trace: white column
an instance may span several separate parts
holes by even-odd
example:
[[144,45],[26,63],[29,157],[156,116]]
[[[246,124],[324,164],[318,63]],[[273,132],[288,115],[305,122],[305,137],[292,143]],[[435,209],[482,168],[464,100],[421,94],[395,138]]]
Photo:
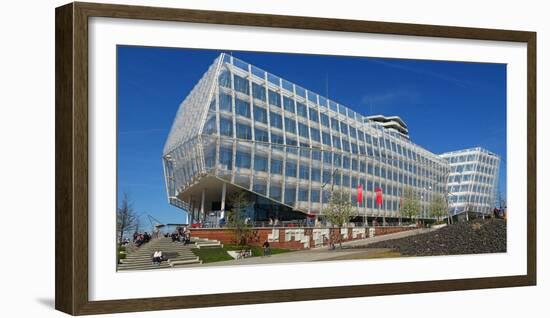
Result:
[[224,218],[225,216],[225,210],[226,192],[226,183],[224,182],[222,186],[222,190],[221,207],[221,211],[220,218]]
[[204,221],[205,217],[204,213],[205,197],[205,190],[203,187],[201,195],[201,203],[200,208],[199,217],[200,219],[202,215],[202,221]]

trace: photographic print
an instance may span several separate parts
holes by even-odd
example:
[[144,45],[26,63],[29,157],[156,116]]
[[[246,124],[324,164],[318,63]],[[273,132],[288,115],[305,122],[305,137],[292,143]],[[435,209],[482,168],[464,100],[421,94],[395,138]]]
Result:
[[506,64],[408,59],[213,50],[117,45],[117,167],[116,250],[118,271],[159,270],[186,268],[361,260],[387,258],[500,253],[507,252],[506,153]]

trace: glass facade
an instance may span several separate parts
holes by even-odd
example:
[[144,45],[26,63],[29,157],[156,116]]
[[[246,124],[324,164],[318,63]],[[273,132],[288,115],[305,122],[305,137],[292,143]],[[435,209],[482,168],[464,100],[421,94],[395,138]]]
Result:
[[[340,188],[347,190],[359,216],[375,216],[398,217],[404,187],[412,187],[421,199],[422,210],[421,217],[429,219],[428,204],[435,193],[446,194],[450,166],[447,160],[415,144],[401,134],[366,118],[343,105],[228,55],[221,54],[182,104],[176,116],[163,153],[166,184],[169,200],[174,205],[185,205],[187,190],[205,176],[235,185],[297,211],[310,214],[319,214],[331,190]],[[383,205],[376,204],[375,191],[379,187],[383,194]],[[363,202],[356,202],[357,187],[361,183],[363,187]]]
[[450,164],[450,173],[448,177],[447,186],[449,205],[449,212],[454,215],[466,212],[471,212],[487,214],[491,214],[496,204],[496,192],[498,180],[500,163],[500,157],[484,149],[477,147],[453,152],[445,153],[440,156]]

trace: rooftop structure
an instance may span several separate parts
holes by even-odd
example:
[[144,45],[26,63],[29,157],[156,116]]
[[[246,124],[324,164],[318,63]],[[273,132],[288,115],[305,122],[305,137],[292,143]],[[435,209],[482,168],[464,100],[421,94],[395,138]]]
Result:
[[371,115],[373,116],[366,116],[366,120],[378,123],[383,127],[391,131],[397,132],[406,138],[409,138],[409,132],[407,126],[403,120],[398,116]]

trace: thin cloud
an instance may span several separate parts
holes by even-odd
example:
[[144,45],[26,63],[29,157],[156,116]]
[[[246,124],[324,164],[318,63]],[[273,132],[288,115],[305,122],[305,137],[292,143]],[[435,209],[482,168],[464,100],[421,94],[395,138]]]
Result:
[[467,81],[450,76],[449,75],[436,72],[419,67],[413,67],[382,61],[383,60],[372,59],[371,62],[383,65],[391,68],[398,69],[422,75],[428,76],[442,80],[456,85],[460,87],[465,88],[471,87],[474,83]]
[[361,99],[361,103],[367,107],[367,111],[372,114],[376,112],[376,109],[385,108],[398,105],[408,105],[417,104],[421,99],[422,94],[414,88],[410,87],[404,87],[395,89],[388,90],[379,94],[368,94],[364,95]]

